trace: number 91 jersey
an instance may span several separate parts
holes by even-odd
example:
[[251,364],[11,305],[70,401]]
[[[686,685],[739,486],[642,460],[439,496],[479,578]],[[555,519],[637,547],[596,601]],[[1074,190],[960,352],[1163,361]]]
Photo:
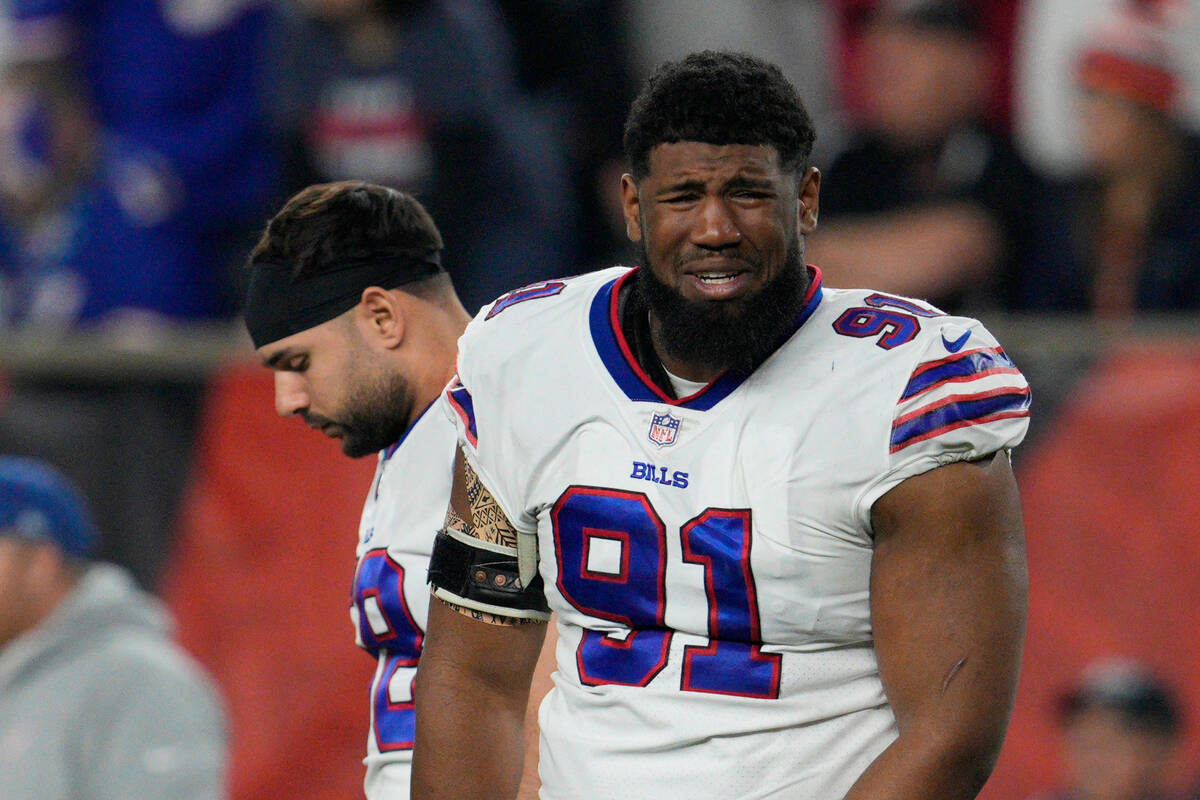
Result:
[[433,541],[444,520],[451,489],[456,448],[454,426],[431,405],[396,443],[382,451],[361,518],[351,613],[358,644],[378,659],[370,690],[370,727],[364,786],[367,800],[401,800],[408,797],[415,721],[412,691],[427,621],[429,598],[426,577]]
[[655,387],[634,361],[617,321],[621,287],[635,272],[617,268],[518,290],[484,309],[460,340],[459,376],[443,396],[469,462],[520,532],[537,535],[539,569],[559,625],[555,687],[540,709],[542,733],[540,764],[544,798],[781,797],[838,798],[897,734],[874,655],[869,607],[872,503],[902,480],[938,466],[1013,448],[1023,437],[1028,424],[1029,386],[991,335],[975,320],[948,316],[920,302],[871,292],[823,289],[817,269],[802,313],[786,341],[749,376],[727,373],[691,397],[674,400]]

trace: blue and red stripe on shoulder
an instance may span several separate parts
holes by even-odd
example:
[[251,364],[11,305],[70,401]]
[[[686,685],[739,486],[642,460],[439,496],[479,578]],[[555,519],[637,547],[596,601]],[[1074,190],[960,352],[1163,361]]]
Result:
[[889,453],[894,453],[916,443],[930,439],[953,430],[971,425],[979,425],[1013,418],[1028,417],[1031,398],[1029,386],[1007,386],[971,394],[951,395],[893,420]]
[[467,439],[473,447],[478,447],[478,434],[472,397],[457,375],[446,390],[446,397],[452,407],[462,420]]
[[1000,346],[974,349],[951,355],[941,359],[923,364],[914,371],[900,399],[905,400],[948,383],[969,381],[997,374],[1020,374],[1014,363]]

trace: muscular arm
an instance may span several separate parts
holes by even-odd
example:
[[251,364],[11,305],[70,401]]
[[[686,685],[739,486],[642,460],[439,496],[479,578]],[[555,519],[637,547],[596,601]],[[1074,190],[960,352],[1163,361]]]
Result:
[[538,769],[539,742],[540,730],[538,718],[539,707],[546,694],[553,685],[551,677],[555,667],[555,650],[557,639],[553,626],[546,626],[548,630],[535,670],[525,717],[525,750],[524,767],[516,800],[537,800],[540,787],[540,779]]
[[877,542],[871,574],[872,621],[882,680],[899,725],[899,738],[875,760],[848,793],[845,800],[964,800],[975,797],[988,777],[1003,742],[1017,681],[1023,640],[1027,593],[1023,527],[1016,487],[1007,456],[1001,454],[982,462],[953,464],[904,481],[877,502],[872,512]]
[[[415,699],[417,725],[412,778],[412,800],[491,798],[514,798],[523,772],[523,719],[528,703],[531,681],[547,626],[466,609],[432,598]],[[515,545],[516,532],[460,454],[455,467],[455,479],[446,524],[484,540]]]

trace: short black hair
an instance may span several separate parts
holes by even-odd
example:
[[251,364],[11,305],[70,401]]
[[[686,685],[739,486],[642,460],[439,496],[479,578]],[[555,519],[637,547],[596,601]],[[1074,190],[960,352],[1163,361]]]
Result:
[[338,268],[349,260],[396,257],[420,258],[443,249],[443,240],[432,218],[422,204],[409,194],[388,187],[361,181],[343,181],[309,186],[295,194],[269,222],[248,258],[247,266],[263,263],[291,265],[293,281],[300,281]]
[[648,80],[629,111],[624,132],[624,149],[633,178],[640,180],[649,172],[649,153],[658,144],[693,140],[717,145],[738,144],[774,146],[786,171],[806,170],[815,138],[814,127],[797,91],[777,66],[748,54],[704,50],[662,65]]

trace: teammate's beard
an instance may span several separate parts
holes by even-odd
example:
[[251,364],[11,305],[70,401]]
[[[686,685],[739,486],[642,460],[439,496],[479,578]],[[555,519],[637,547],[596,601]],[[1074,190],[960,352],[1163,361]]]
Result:
[[[716,301],[694,301],[686,299],[675,289],[661,282],[647,266],[640,270],[635,287],[661,325],[663,341],[657,342],[675,359],[707,369],[751,371],[773,352],[802,310],[809,281],[797,236],[788,246],[783,267],[778,275],[756,292],[734,300]],[[648,256],[643,245],[641,262],[648,265]]]
[[412,394],[406,380],[400,375],[393,373],[383,373],[376,380],[359,387],[355,393],[354,404],[337,424],[341,426],[344,432],[341,442],[343,453],[352,458],[362,457],[379,451],[398,441],[407,429],[413,406]]
[[361,364],[356,364],[347,378],[347,386],[353,386],[351,406],[338,414],[336,419],[309,413],[304,414],[305,422],[314,427],[335,426],[340,432],[341,448],[344,454],[353,458],[362,457],[379,451],[399,440],[406,430],[412,413],[414,402],[411,390],[403,376],[388,371],[364,372]]

